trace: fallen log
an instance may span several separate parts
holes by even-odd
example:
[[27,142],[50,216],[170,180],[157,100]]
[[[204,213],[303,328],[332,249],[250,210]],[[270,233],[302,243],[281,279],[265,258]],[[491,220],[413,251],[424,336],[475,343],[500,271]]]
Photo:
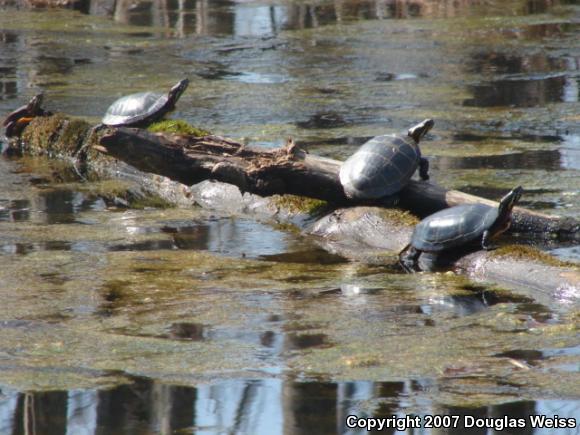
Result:
[[[291,143],[282,148],[269,150],[247,147],[235,141],[215,136],[202,137],[156,134],[143,130],[120,128],[106,133],[100,140],[103,151],[143,171],[156,173],[188,185],[207,179],[212,179],[236,185],[242,190],[264,196],[276,194],[291,194],[324,200],[339,205],[351,204],[344,194],[338,175],[341,162],[308,154]],[[402,207],[418,215],[423,216],[453,205],[478,202],[498,206],[496,202],[458,191],[448,190],[429,182],[412,181],[400,194]],[[512,231],[521,233],[554,234],[561,236],[580,237],[580,222],[574,219],[548,215],[516,206],[513,215]],[[364,205],[382,205],[380,201],[365,201]]]
[[[189,204],[193,202],[231,212],[256,212],[297,222],[307,232],[318,237],[322,245],[349,258],[395,264],[397,252],[408,242],[412,227],[405,214],[388,209],[365,206],[338,209],[312,223],[313,218],[299,219],[278,202],[257,196],[290,193],[328,200],[336,204],[347,203],[338,182],[338,169],[340,162],[307,154],[290,143],[281,149],[269,150],[250,148],[229,139],[213,136],[195,137],[152,133],[136,129],[93,130],[86,124],[57,115],[51,117],[34,119],[24,131],[21,143],[26,152],[64,157],[99,169],[99,173],[136,179],[140,185],[174,203]],[[580,302],[580,275],[576,266],[562,263],[548,256],[479,251],[455,261],[455,269],[471,276],[521,291],[540,301],[574,304]],[[516,212],[516,230],[524,232],[547,231],[574,237],[578,237],[578,221],[549,216],[519,208]],[[428,183],[412,183],[404,195],[417,195],[422,205],[442,207],[448,204],[487,200],[458,192],[446,191]],[[229,185],[211,183],[206,180],[227,181]],[[204,180],[201,185],[189,186]]]

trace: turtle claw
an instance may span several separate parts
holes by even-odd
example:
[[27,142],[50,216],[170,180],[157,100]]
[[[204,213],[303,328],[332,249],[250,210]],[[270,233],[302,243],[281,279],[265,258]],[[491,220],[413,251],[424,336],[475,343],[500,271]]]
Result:
[[408,264],[403,260],[400,260],[399,263],[403,270],[405,272],[409,274],[413,274],[417,272],[414,267],[413,267]]
[[420,252],[415,249],[410,243],[407,246],[403,248],[399,254],[399,263],[403,270],[407,273],[412,274],[418,272],[417,264]]

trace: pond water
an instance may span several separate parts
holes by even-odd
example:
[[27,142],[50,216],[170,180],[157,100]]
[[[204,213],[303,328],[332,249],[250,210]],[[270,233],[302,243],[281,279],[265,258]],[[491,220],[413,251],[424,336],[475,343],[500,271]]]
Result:
[[[123,188],[118,182],[79,182],[63,164],[39,159],[2,157],[0,167],[0,433],[24,434],[277,433],[366,433],[346,426],[347,415],[380,417],[441,414],[461,416],[525,418],[526,426],[511,433],[549,434],[555,429],[533,428],[527,417],[542,414],[576,419],[576,427],[559,429],[557,433],[578,434],[580,419],[578,307],[548,307],[497,288],[448,274],[405,275],[389,269],[352,262],[324,251],[289,225],[197,209],[145,207],[127,208],[109,194]],[[580,4],[576,1],[531,0],[487,1],[215,1],[199,0],[143,2],[80,0],[70,9],[30,9],[18,0],[5,0],[0,3],[0,114],[8,113],[42,89],[47,107],[97,122],[111,102],[125,93],[165,89],[185,76],[192,81],[172,116],[255,145],[278,146],[290,136],[312,153],[343,159],[371,136],[402,131],[428,116],[437,122],[421,148],[430,159],[434,183],[496,199],[516,184],[525,186],[524,207],[580,219]],[[543,241],[544,248],[569,261],[580,262],[578,241]],[[431,429],[424,427],[406,433],[466,433],[466,428]],[[500,433],[497,426],[470,429],[469,433]]]

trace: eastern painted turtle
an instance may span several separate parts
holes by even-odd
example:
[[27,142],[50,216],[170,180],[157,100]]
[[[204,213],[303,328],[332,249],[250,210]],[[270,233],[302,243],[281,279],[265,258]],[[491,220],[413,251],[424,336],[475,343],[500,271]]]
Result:
[[163,94],[152,92],[145,92],[128,95],[120,98],[113,103],[108,109],[102,120],[103,125],[118,127],[121,126],[145,126],[161,118],[175,108],[176,103],[188,86],[189,80],[183,79],[171,88],[168,94]]
[[490,243],[491,239],[501,234],[509,228],[514,205],[519,201],[523,191],[522,187],[516,187],[501,199],[498,207],[494,207],[484,204],[464,204],[448,208],[435,213],[422,220],[415,228],[410,242],[399,254],[400,263],[406,271],[416,270],[419,257],[422,252],[436,253],[447,250],[451,250],[460,246],[476,241],[481,243],[481,247],[486,250],[492,249]]
[[428,171],[429,165],[427,160],[423,158],[418,145],[420,141],[434,125],[434,120],[427,119],[408,130],[407,136],[394,136],[384,135],[375,137],[364,144],[342,164],[340,171],[340,181],[347,197],[355,199],[376,199],[395,194],[404,188],[418,167],[420,171],[420,176],[424,181],[429,179]]
[[3,125],[5,128],[5,134],[7,138],[19,136],[23,130],[30,122],[35,117],[47,114],[41,107],[43,100],[43,94],[41,93],[31,98],[31,100],[25,105],[20,107],[9,114],[4,121]]

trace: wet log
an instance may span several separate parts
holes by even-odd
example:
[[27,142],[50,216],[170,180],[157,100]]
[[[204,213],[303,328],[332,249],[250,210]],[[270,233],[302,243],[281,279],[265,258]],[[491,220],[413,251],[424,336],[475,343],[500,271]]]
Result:
[[[200,137],[157,134],[138,129],[120,128],[107,133],[100,140],[103,151],[143,171],[156,173],[188,185],[207,179],[211,179],[236,185],[243,191],[265,196],[276,194],[292,194],[320,199],[339,205],[354,204],[345,197],[338,175],[341,162],[323,157],[308,154],[291,143],[282,148],[270,150],[247,147],[235,141],[215,136]],[[458,204],[479,202],[497,206],[496,202],[458,191],[447,190],[430,182],[412,181],[400,194],[401,206],[422,217],[444,208]],[[513,215],[512,231],[521,233],[554,234],[561,236],[580,237],[580,222],[574,219],[548,215],[516,206]],[[381,205],[381,201],[366,201],[365,205]]]
[[[140,130],[124,129],[95,131],[65,118],[35,119],[24,131],[21,144],[27,152],[68,158],[98,168],[100,173],[134,180],[143,188],[181,205],[196,204],[228,212],[264,215],[295,223],[312,236],[324,247],[348,258],[396,266],[396,254],[408,241],[413,227],[405,215],[390,209],[373,206],[361,206],[337,209],[319,219],[290,211],[274,199],[257,196],[279,193],[291,193],[329,200],[339,204],[347,204],[338,183],[339,162],[310,155],[290,144],[281,149],[269,150],[250,148],[229,139],[213,136],[196,137],[155,134]],[[514,255],[509,252],[478,252],[456,259],[453,268],[478,280],[490,281],[525,294],[536,300],[552,306],[580,304],[580,274],[577,267],[561,263],[547,255]],[[448,204],[486,200],[458,192],[448,191],[423,183],[413,183],[406,192],[410,195],[417,195],[429,207],[442,207]],[[577,236],[579,224],[575,221],[551,217],[519,208],[516,212],[533,223],[518,230],[541,230]],[[431,193],[421,196],[424,191],[430,189]],[[218,183],[217,179],[231,184]]]

